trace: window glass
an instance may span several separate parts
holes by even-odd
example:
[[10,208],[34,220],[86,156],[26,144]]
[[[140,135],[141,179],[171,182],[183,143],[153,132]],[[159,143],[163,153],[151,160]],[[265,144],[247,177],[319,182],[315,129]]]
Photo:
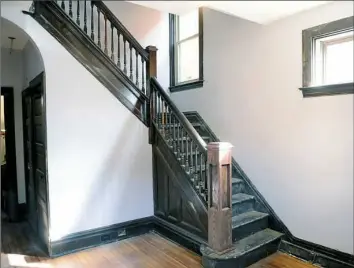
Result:
[[178,29],[177,32],[178,34],[176,40],[179,41],[185,39],[194,35],[198,34],[199,29],[198,28],[198,10],[194,10],[194,11],[178,16],[178,21],[177,25]]
[[178,83],[185,82],[190,80],[194,80],[199,78],[199,38],[195,36],[195,38],[185,41],[179,44],[178,49],[178,76],[177,74]]

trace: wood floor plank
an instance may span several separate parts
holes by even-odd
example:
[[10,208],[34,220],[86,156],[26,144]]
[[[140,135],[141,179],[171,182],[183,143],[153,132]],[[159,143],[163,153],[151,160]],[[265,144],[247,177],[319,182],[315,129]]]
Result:
[[[81,251],[56,258],[50,259],[42,256],[43,252],[39,251],[33,242],[33,238],[26,226],[19,225],[9,225],[2,229],[2,250],[7,249],[1,256],[1,268],[31,267],[46,268],[46,266],[52,268],[202,268],[200,256],[154,232],[120,241]],[[248,268],[313,268],[315,267],[285,254],[281,253],[276,253]],[[10,254],[24,254],[23,258],[26,265],[18,263],[12,259],[12,265],[9,264],[8,258],[12,258]]]

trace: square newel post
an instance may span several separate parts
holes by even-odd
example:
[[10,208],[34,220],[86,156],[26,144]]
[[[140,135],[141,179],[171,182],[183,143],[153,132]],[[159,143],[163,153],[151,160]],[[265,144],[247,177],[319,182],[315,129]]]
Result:
[[208,150],[208,189],[209,193],[208,206],[208,243],[210,248],[219,253],[226,251],[231,248],[232,244],[232,182],[231,165],[232,161],[231,150],[233,146],[229,143],[225,142],[213,142],[208,144],[207,148]]
[[146,115],[149,128],[149,144],[153,144],[154,135],[153,131],[151,115],[154,115],[153,110],[155,109],[154,105],[154,99],[152,90],[150,88],[150,78],[153,77],[157,78],[157,51],[158,49],[154,46],[147,46],[145,50],[149,53],[148,60],[146,64],[146,86],[147,90],[146,94],[149,98],[148,104],[145,106],[146,110]]

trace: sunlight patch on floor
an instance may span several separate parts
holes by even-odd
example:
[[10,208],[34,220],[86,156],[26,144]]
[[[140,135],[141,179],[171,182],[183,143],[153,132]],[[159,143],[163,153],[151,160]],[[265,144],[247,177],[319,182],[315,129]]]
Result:
[[23,268],[31,268],[29,267],[36,268],[48,268],[52,267],[52,265],[47,263],[33,262],[25,260],[28,258],[30,259],[31,257],[25,255],[13,254],[1,254],[1,267],[4,268],[10,268],[14,267]]

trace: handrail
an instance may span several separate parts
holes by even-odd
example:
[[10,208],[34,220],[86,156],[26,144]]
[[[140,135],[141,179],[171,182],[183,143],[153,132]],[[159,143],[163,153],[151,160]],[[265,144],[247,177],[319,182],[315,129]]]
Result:
[[151,77],[151,81],[156,88],[163,97],[164,98],[166,103],[170,106],[173,112],[179,120],[189,135],[196,141],[198,146],[201,151],[207,153],[207,147],[206,149],[207,144],[205,142],[186,117],[185,116],[176,106],[169,96],[161,86],[155,77]]
[[128,30],[119,20],[101,0],[97,0],[95,1],[91,1],[107,18],[120,32],[125,38],[139,53],[144,59],[146,61],[148,61],[148,54],[145,50],[140,44],[133,36]]
[[175,155],[181,166],[189,177],[194,189],[207,204],[208,199],[208,186],[207,181],[208,167],[207,162],[208,152],[204,141],[188,120],[177,107],[158,82],[155,77],[151,77],[149,81],[150,89],[150,129],[155,129],[167,144]]

